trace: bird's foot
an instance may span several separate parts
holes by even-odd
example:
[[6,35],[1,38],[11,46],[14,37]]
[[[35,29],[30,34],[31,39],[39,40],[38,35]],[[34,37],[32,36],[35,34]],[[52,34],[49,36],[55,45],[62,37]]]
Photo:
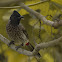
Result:
[[22,44],[14,48],[16,48],[17,51],[21,46],[22,48],[23,44],[23,42]]
[[12,41],[7,45],[10,46],[12,44],[14,44],[14,41]]

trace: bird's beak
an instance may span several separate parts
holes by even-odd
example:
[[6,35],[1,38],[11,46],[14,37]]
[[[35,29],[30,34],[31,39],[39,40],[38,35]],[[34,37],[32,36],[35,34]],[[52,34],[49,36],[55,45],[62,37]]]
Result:
[[24,20],[24,17],[22,16],[20,16],[20,19]]
[[20,16],[20,18],[25,18],[22,16]]
[[21,16],[17,18],[24,20],[24,17],[23,16]]

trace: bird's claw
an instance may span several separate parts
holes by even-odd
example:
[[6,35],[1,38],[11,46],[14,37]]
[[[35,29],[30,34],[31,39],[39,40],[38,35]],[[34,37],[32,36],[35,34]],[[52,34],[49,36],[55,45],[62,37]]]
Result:
[[14,41],[12,41],[7,45],[10,46],[12,44],[14,44]]
[[19,46],[15,47],[16,49],[17,50],[21,47]]
[[21,45],[15,47],[16,49],[17,50],[23,46],[23,42]]

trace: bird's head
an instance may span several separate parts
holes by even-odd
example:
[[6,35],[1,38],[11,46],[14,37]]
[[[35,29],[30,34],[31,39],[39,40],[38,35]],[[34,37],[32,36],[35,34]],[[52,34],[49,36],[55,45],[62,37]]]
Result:
[[19,25],[21,19],[24,18],[24,17],[20,15],[17,11],[13,11],[12,15],[10,17],[10,21],[12,25]]

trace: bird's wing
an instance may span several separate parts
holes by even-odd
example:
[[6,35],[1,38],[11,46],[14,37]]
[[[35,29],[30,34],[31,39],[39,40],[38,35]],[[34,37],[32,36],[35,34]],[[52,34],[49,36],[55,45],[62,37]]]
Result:
[[28,35],[27,31],[24,29],[23,30],[24,35],[25,34],[27,38],[29,38]]
[[26,30],[22,24],[21,23],[21,28],[23,32],[26,36],[28,38],[29,38],[28,34]]

